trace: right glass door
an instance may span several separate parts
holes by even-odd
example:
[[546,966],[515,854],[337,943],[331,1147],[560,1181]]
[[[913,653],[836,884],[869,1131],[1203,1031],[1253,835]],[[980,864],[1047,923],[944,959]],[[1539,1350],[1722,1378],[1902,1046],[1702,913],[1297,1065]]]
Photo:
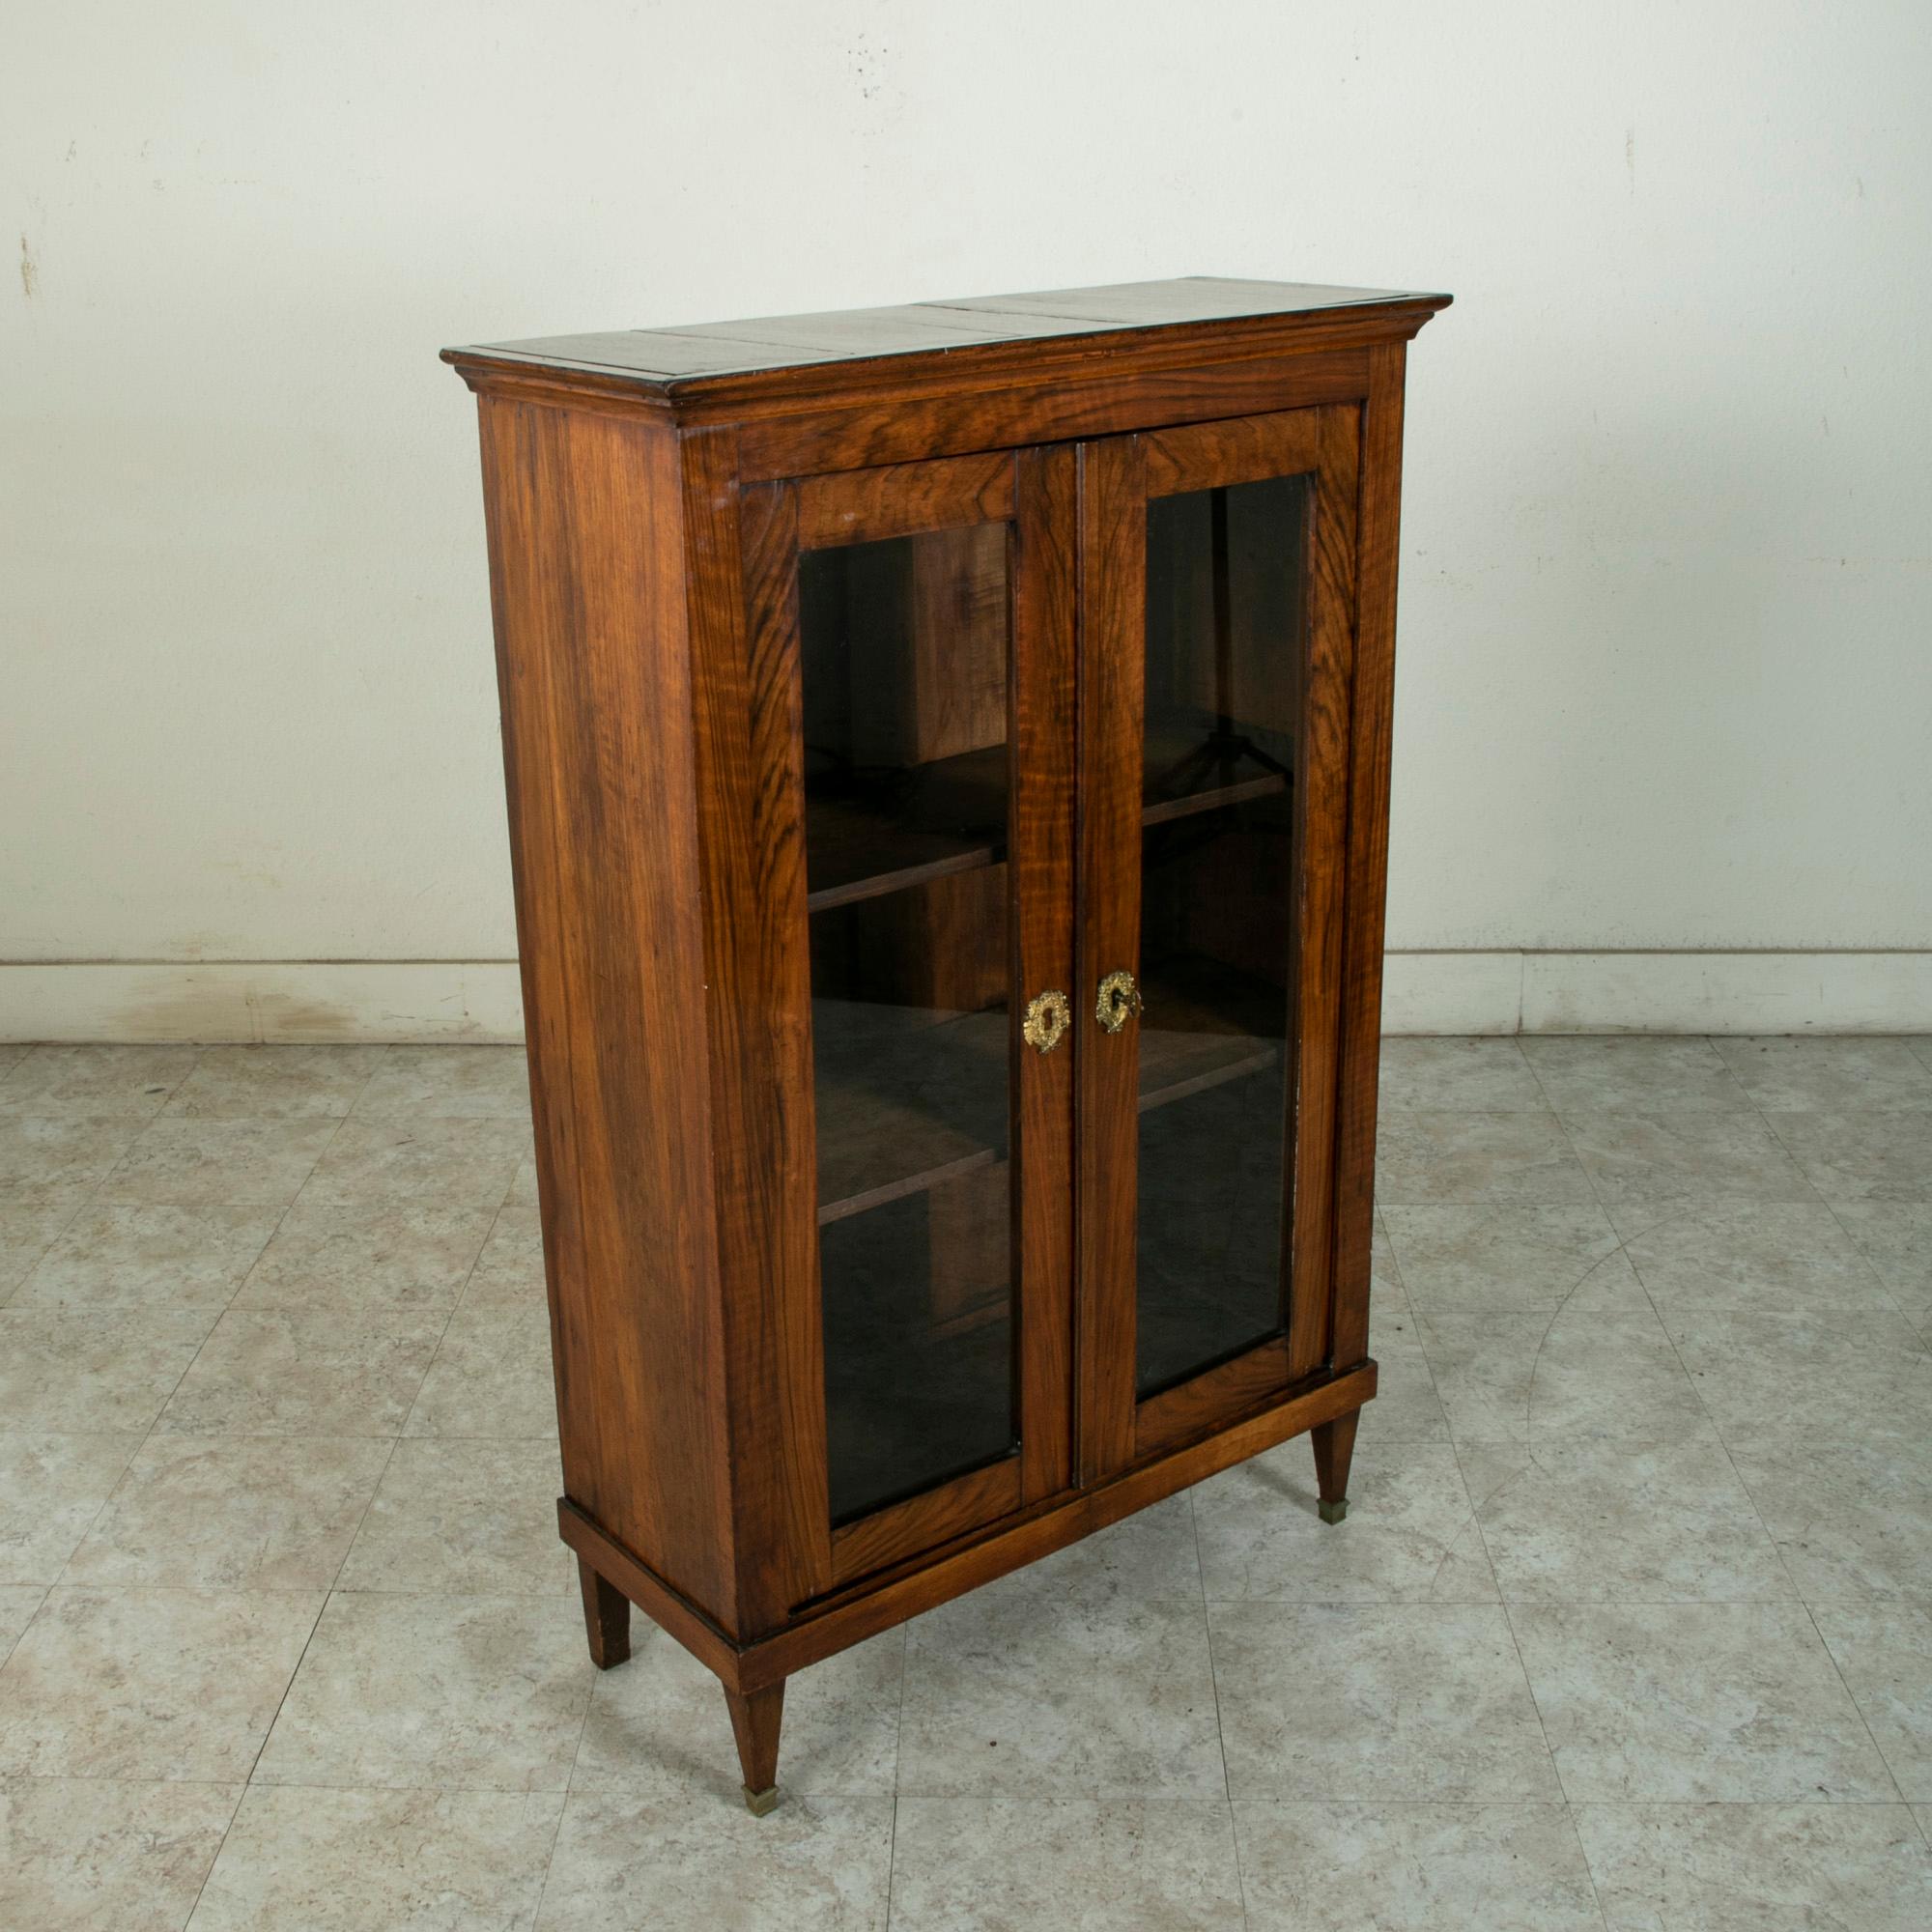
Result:
[[1083,560],[1084,1030],[1081,1081],[1085,1464],[1094,1474],[1217,1426],[1321,1368],[1327,1349],[1335,1075],[1353,596],[1357,412],[1351,408],[1321,408],[1105,440],[1083,449]]

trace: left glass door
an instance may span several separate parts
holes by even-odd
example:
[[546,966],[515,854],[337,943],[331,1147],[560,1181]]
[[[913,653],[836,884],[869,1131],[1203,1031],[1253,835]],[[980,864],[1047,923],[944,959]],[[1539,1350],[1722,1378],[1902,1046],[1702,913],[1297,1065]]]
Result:
[[796,486],[795,635],[812,1080],[817,1283],[832,1580],[842,1580],[995,1518],[1065,1483],[1068,1469],[1071,1041],[1064,1037],[1071,946],[1070,836],[1073,725],[1065,528],[1053,526],[1055,469],[1071,482],[1070,456],[1030,451],[811,478]]

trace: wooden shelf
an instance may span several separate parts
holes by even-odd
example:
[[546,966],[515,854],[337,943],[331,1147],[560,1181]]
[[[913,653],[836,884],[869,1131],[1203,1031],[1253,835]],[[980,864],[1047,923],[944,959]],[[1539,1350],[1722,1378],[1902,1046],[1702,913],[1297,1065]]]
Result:
[[818,1223],[826,1225],[956,1179],[1005,1159],[1008,1129],[1008,1017],[1005,1009],[964,1015],[918,1013],[915,1009],[839,1001],[813,1002],[817,1068]]
[[1234,969],[1188,957],[1152,968],[1142,985],[1147,1008],[1139,1023],[1139,1112],[1164,1106],[1222,1084],[1280,1065],[1287,995],[1281,987]]
[[834,1201],[821,1203],[816,1216],[820,1227],[956,1179],[976,1170],[992,1164],[998,1156],[991,1148],[982,1148],[963,1156]]
[[1144,827],[1173,821],[1214,810],[1286,792],[1289,787],[1285,775],[1269,773],[1248,780],[1193,792],[1175,798],[1144,805],[1141,821]]
[[[1005,1009],[957,1016],[863,1002],[813,1002],[817,1067],[818,1224],[822,1227],[955,1180],[1006,1159],[1008,1124],[1008,1020]],[[1285,1009],[1285,992],[1249,976],[1189,962],[1147,982],[1148,1015],[1139,1028],[1140,1111],[1161,1107],[1280,1065],[1282,1040],[1260,1031]]]
[[849,779],[836,790],[830,781],[807,782],[808,910],[816,912],[858,902],[944,876],[1004,862],[1008,810],[1007,750],[1001,744],[924,764],[895,768],[870,779]]
[[1257,1049],[1189,1076],[1151,1089],[1144,1080],[1138,1098],[1138,1110],[1143,1113],[1197,1094],[1223,1084],[1277,1065],[1281,1057],[1278,1043],[1247,1040],[1239,1042]]
[[[808,910],[814,913],[859,902],[944,877],[1005,863],[1007,804],[1005,746],[999,746],[896,771],[892,781],[851,788],[838,795],[807,795]],[[1151,826],[1288,792],[1290,781],[1279,772],[1261,775],[1147,803],[1141,813],[1142,826]]]

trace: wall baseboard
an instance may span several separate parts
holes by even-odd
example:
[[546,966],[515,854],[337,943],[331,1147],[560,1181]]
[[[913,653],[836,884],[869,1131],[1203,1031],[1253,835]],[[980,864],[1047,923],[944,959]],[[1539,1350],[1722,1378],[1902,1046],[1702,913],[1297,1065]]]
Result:
[[[1388,1034],[1806,1033],[1911,1033],[1932,1031],[1932,952],[1392,952],[1386,968],[1383,1027]],[[302,1041],[512,1042],[522,1038],[520,983],[514,961],[463,961],[0,963],[0,1041],[202,1042]]]
[[1499,952],[1389,953],[1385,969],[1383,1029],[1386,1034],[1878,1034],[1932,1032],[1932,952]]
[[0,1040],[142,1042],[521,1041],[523,1031],[519,971],[514,961],[164,962],[0,963]]

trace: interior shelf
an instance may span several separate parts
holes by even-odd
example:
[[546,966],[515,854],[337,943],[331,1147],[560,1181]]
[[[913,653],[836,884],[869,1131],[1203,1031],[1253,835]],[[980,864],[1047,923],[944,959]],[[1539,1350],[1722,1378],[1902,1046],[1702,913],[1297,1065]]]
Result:
[[813,1002],[814,1046],[817,1062],[818,1223],[826,1225],[951,1181],[1004,1159],[1008,1133],[1008,1026],[1006,1010],[957,1015],[863,1003],[823,1000]]
[[1288,789],[1294,747],[1287,734],[1238,718],[1217,717],[1201,706],[1155,706],[1150,699],[1143,761],[1144,822],[1150,823]]
[[922,764],[839,773],[836,779],[812,780],[807,786],[808,908],[814,912],[853,903],[940,877],[1002,863],[1006,855],[1008,763],[1006,746],[998,745]]
[[[951,1181],[1007,1157],[1007,1010],[958,1015],[864,1003],[823,1000],[812,1003],[818,1083],[818,1223],[826,1225]],[[1147,1011],[1139,1029],[1140,1111],[1161,1107],[1280,1065],[1286,995],[1281,988],[1248,975],[1192,960],[1155,972],[1144,984]]]
[[1144,827],[1169,822],[1210,810],[1288,792],[1290,782],[1284,774],[1264,773],[1241,781],[1195,790],[1177,797],[1158,800],[1144,805],[1141,820]]
[[1137,1109],[1142,1113],[1191,1097],[1230,1081],[1277,1066],[1281,1057],[1279,1045],[1271,1042],[1248,1041],[1240,1043],[1255,1048],[1187,1076],[1151,1087],[1144,1069]]
[[[1007,748],[996,746],[920,765],[895,768],[870,777],[848,775],[840,790],[815,784],[807,790],[808,911],[815,912],[847,905],[944,877],[1003,863],[1006,857]],[[1146,800],[1140,816],[1143,826],[1156,825],[1288,792],[1291,781],[1283,772],[1251,768],[1244,776]],[[1161,756],[1176,765],[1211,757],[1213,741],[1204,737],[1168,744]],[[1218,761],[1232,771],[1241,760]]]
[[1287,999],[1285,989],[1258,977],[1191,956],[1151,966],[1143,980],[1144,1013],[1139,1023],[1139,1108],[1141,1113],[1196,1095],[1224,1083],[1280,1065]]

